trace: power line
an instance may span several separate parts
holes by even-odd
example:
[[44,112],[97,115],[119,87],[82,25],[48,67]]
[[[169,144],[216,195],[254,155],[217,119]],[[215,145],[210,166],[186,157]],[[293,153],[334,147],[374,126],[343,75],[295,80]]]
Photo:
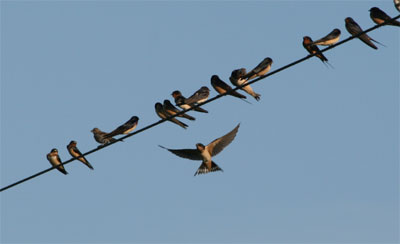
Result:
[[[178,116],[194,109],[198,107],[202,106],[229,94],[228,92],[223,94],[219,94],[215,96],[200,104],[190,107],[189,109],[183,110],[173,115],[168,116],[166,119],[162,119],[156,122],[146,126],[134,132],[119,138],[112,142],[107,144],[98,146],[98,147],[87,152],[81,155],[84,156],[91,154],[95,152],[103,149],[132,136],[147,130],[160,124],[170,119]],[[241,88],[259,81],[282,71],[313,57],[319,53],[315,53],[304,57],[286,65],[281,67],[255,79],[233,89],[233,91],[239,90]],[[376,29],[381,27],[392,20],[400,19],[400,15],[399,15],[380,24],[374,26],[356,35],[347,38],[321,50],[321,52],[325,52],[336,47],[341,45],[353,39],[358,37],[363,34],[370,32]],[[59,166],[54,166],[49,168],[11,184],[0,189],[0,193],[1,192],[27,181],[37,177],[50,171],[57,168]],[[65,165],[79,158],[72,158],[66,161],[62,162],[62,165]]]

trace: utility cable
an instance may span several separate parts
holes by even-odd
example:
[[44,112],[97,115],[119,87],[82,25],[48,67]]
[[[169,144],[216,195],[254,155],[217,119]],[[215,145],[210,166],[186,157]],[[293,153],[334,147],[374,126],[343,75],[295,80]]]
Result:
[[[170,119],[178,116],[199,107],[214,101],[222,97],[231,94],[228,92],[223,94],[219,94],[209,99],[202,103],[196,105],[172,115],[144,127],[134,132],[119,138],[114,141],[107,144],[98,146],[98,147],[87,152],[82,154],[82,156],[76,158],[72,158],[66,161],[62,162],[62,165],[65,165],[81,157],[86,156],[95,152],[103,149],[132,136],[147,130],[160,124]],[[315,53],[304,57],[261,76],[231,90],[234,91],[238,90],[243,87],[247,86],[287,69],[308,59],[317,55],[319,53]],[[353,39],[358,37],[363,34],[370,32],[376,29],[381,27],[392,20],[400,19],[400,15],[399,15],[380,24],[374,26],[356,35],[347,38],[323,49],[319,51],[322,53],[337,47]],[[0,193],[1,192],[46,173],[60,166],[54,166],[49,168],[11,184],[0,189]]]

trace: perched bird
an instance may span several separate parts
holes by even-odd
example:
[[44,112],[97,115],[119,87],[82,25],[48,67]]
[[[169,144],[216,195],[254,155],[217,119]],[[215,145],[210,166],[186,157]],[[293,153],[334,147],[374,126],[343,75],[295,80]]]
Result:
[[[243,95],[232,89],[232,87],[227,84],[223,81],[216,75],[213,75],[211,78],[211,84],[214,88],[219,94],[223,94],[227,93],[227,94],[238,98],[245,99],[246,99],[246,96]],[[242,100],[246,102],[248,101],[244,100]]]
[[203,86],[191,96],[185,100],[185,102],[186,104],[201,103],[205,102],[208,99],[210,91],[208,87],[204,86]]
[[110,137],[108,137],[108,133],[104,132],[97,128],[95,128],[90,131],[93,133],[94,137],[95,140],[99,143],[104,145],[112,142],[117,141],[114,138]]
[[109,138],[116,136],[117,135],[128,134],[133,131],[136,127],[138,123],[139,119],[137,116],[132,116],[129,120],[122,125],[116,128],[116,129],[109,133],[104,137]]
[[[174,99],[176,105],[185,110],[190,108],[194,106],[193,104],[186,104],[185,100],[187,99],[182,95],[180,91],[176,90],[171,94]],[[208,111],[200,107],[197,107],[192,110],[199,112],[208,113]]]
[[240,124],[238,124],[232,131],[221,137],[213,141],[206,146],[200,143],[196,143],[196,149],[169,149],[164,147],[160,145],[161,148],[163,148],[180,157],[189,159],[194,160],[201,160],[202,163],[194,175],[200,174],[204,174],[215,171],[223,171],[216,163],[212,161],[212,157],[215,156],[223,150],[227,146],[233,141],[238,131]]
[[[158,102],[155,105],[155,110],[157,114],[160,118],[165,119],[170,116],[164,109],[162,104]],[[170,118],[168,120],[180,126],[185,129],[189,126],[175,118]]]
[[273,61],[271,58],[267,57],[252,70],[243,77],[245,79],[249,80],[265,75],[271,68]]
[[312,42],[313,45],[317,45],[328,46],[332,45],[338,42],[340,38],[341,32],[339,29],[335,28],[334,30],[324,37],[318,40]]
[[[353,36],[354,36],[362,32],[364,32],[363,31],[359,25],[350,17],[347,17],[345,20],[345,26],[349,33]],[[359,38],[359,39],[369,46],[374,49],[379,49],[370,41],[373,41],[377,43],[379,43],[370,37],[365,33],[357,37]]]
[[400,22],[396,20],[394,20],[384,12],[380,9],[376,7],[374,7],[369,10],[371,19],[377,24],[380,24],[386,22],[387,25],[399,26],[400,28]]
[[94,168],[92,166],[82,154],[77,147],[77,142],[72,140],[67,146],[67,149],[70,154],[72,157],[76,158],[83,163],[88,167],[93,170]]
[[315,56],[319,58],[323,63],[328,63],[328,59],[321,53],[319,49],[316,45],[312,44],[313,41],[312,40],[309,36],[304,36],[303,39],[303,47],[311,54],[316,54]]
[[63,165],[62,164],[61,160],[58,154],[58,150],[55,148],[53,148],[50,153],[47,154],[47,158],[50,163],[54,166],[57,166],[57,169],[64,174],[68,174]]
[[400,0],[394,0],[394,4],[396,9],[400,12]]
[[[240,68],[242,69],[237,69],[233,71],[232,72],[230,78],[229,78],[232,84],[236,86],[240,86],[248,83],[244,77],[246,74],[246,69],[244,68]],[[250,85],[245,86],[240,88],[241,89],[247,93],[252,96],[258,101],[260,100],[260,97],[261,95],[254,92]]]
[[[165,99],[163,105],[164,111],[165,111],[170,115],[175,115],[177,113],[182,112],[177,108],[167,99]],[[186,114],[187,113],[184,113],[177,116],[180,117],[185,118],[191,120],[195,120],[195,118],[191,116]]]

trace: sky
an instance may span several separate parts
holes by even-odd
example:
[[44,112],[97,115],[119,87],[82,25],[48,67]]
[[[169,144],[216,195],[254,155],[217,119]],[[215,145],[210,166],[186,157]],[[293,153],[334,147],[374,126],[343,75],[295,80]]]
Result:
[[[334,68],[326,67],[315,57],[251,85],[262,96],[259,102],[249,96],[250,105],[234,97],[224,97],[204,106],[208,114],[189,112],[197,121],[183,121],[189,125],[187,130],[167,122],[86,157],[94,167],[93,171],[76,161],[64,166],[70,174],[64,175],[55,170],[0,193],[1,213],[0,242],[5,243],[331,243],[399,243],[399,132],[400,28],[386,25],[370,33],[371,37],[384,44],[376,51],[356,39],[324,53]],[[80,151],[85,152],[97,147],[90,130],[97,127],[105,131],[111,131],[134,115],[140,117],[138,129],[159,120],[154,111],[154,104],[171,98],[171,92],[178,89],[187,97],[206,84],[211,90],[211,97],[216,95],[210,84],[210,77],[215,74],[228,83],[232,70],[243,67],[250,70],[266,57],[273,58],[272,71],[308,54],[301,44],[305,34],[317,40],[335,28],[341,29],[343,39],[349,36],[344,26],[344,18],[351,16],[364,30],[373,26],[368,10],[375,5],[391,16],[399,15],[391,1],[79,1],[1,1],[1,165],[1,188],[50,167],[45,155],[56,147],[63,161],[71,159],[65,147],[72,140],[77,140]],[[239,122],[240,128],[235,140],[213,159],[224,171],[193,177],[201,162],[179,158],[158,146],[173,148],[194,148],[197,142],[206,144],[232,130]]]

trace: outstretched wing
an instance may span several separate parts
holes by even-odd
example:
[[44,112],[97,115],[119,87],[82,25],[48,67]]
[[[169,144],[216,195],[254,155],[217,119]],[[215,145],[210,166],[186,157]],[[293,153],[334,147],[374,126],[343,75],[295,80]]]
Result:
[[202,160],[202,157],[199,151],[195,149],[169,149],[164,147],[160,145],[158,146],[162,148],[163,148],[180,157],[192,160]]
[[225,135],[217,139],[216,139],[206,146],[206,148],[212,156],[214,156],[221,152],[222,150],[232,142],[236,135],[238,131],[240,124],[238,124],[232,131]]

